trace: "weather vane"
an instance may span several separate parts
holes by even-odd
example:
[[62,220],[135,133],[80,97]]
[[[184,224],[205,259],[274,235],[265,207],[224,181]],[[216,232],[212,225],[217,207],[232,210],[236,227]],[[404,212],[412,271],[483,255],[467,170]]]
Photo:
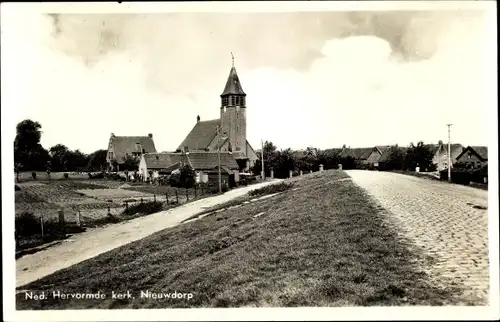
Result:
[[232,67],[234,67],[234,57],[232,52],[231,51],[232,63]]

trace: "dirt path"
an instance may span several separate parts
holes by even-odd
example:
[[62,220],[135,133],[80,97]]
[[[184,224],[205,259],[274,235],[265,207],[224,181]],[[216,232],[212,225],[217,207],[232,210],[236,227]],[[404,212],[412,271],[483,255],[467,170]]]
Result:
[[223,203],[244,195],[250,191],[282,180],[274,180],[232,190],[222,195],[202,199],[188,203],[172,209],[147,216],[141,217],[128,221],[78,234],[60,244],[34,254],[21,257],[16,262],[16,287],[22,286],[60,270],[94,257],[105,252],[143,238],[161,230],[175,226],[184,220],[207,208]]
[[419,248],[436,259],[429,269],[432,277],[438,282],[451,281],[452,285],[461,286],[464,291],[464,297],[473,303],[482,304],[487,303],[489,290],[488,231],[488,212],[485,208],[488,204],[488,192],[479,189],[388,172],[366,171],[353,170],[348,172],[355,182],[380,202],[383,207],[390,212],[390,220],[396,224],[400,231],[411,240]]

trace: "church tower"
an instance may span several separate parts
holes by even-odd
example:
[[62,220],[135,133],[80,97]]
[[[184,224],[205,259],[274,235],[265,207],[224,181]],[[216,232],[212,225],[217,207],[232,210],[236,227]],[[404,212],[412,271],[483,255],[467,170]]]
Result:
[[247,156],[246,123],[246,95],[243,90],[238,77],[234,64],[234,57],[233,59],[233,64],[231,69],[223,92],[220,96],[221,100],[220,118],[222,131],[228,138],[230,151]]

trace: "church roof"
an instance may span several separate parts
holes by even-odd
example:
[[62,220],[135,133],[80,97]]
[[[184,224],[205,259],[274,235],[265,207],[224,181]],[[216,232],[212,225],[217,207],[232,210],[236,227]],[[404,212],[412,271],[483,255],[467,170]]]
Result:
[[131,155],[136,152],[142,152],[138,148],[137,144],[139,144],[141,148],[145,150],[146,153],[155,153],[156,149],[152,137],[148,136],[117,136],[111,135],[110,142],[113,148],[116,160],[119,163],[123,162],[123,158],[128,154]]
[[221,96],[234,94],[232,95],[246,95],[243,90],[236,71],[235,67],[233,66],[230,71],[224,90]]
[[215,120],[201,121],[197,122],[193,128],[183,141],[178,148],[178,150],[182,150],[184,147],[188,147],[189,150],[203,150],[210,146],[210,145],[215,138],[217,134],[217,126],[220,125],[220,119],[213,119]]

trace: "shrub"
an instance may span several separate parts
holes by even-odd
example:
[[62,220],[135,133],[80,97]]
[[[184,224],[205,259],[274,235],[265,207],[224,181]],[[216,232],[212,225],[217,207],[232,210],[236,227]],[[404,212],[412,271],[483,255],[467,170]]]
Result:
[[68,179],[69,178],[69,174],[68,173],[64,173],[63,175],[65,179]]
[[162,210],[163,202],[153,201],[152,202],[148,202],[136,204],[137,205],[130,206],[122,212],[122,214],[127,216],[133,215],[138,213],[143,214],[150,214],[161,211]]
[[28,237],[37,234],[41,234],[41,227],[39,219],[32,213],[28,212],[24,212],[15,217],[15,235],[21,237]]
[[282,192],[288,190],[294,186],[294,182],[279,182],[281,183],[269,185],[261,188],[250,191],[249,194],[251,196],[260,196],[265,195]]
[[227,184],[226,183],[222,183],[221,188],[222,192],[224,193],[228,191],[229,189]]
[[15,185],[15,191],[21,191],[21,188],[17,185]]

